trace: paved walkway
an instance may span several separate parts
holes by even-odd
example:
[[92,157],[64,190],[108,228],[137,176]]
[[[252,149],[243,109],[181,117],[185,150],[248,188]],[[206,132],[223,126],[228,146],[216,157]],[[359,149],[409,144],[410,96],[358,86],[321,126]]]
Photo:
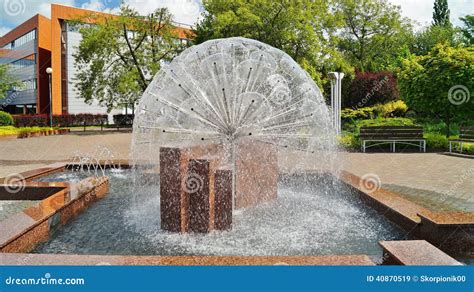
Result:
[[433,153],[372,153],[368,154],[360,153],[344,153],[345,162],[344,169],[361,177],[378,177],[383,187],[401,194],[414,201],[432,209],[436,211],[465,211],[474,212],[474,159],[465,158]]
[[32,169],[59,161],[67,161],[71,159],[76,152],[85,153],[92,153],[97,149],[98,145],[106,147],[113,152],[116,157],[120,159],[128,159],[131,145],[131,133],[122,131],[106,132],[89,131],[85,132],[75,132],[68,135],[53,136],[29,138],[25,139],[0,139],[0,178],[16,172],[20,172]]
[[[462,209],[466,211],[474,211],[474,159],[456,157],[433,153],[341,153],[342,168],[361,177],[370,176],[378,178],[384,187],[411,196],[422,203],[427,200],[446,201],[446,197],[455,199],[462,206],[472,204],[472,209]],[[129,159],[131,136],[131,132],[91,132],[75,133],[62,136],[53,136],[22,139],[0,140],[0,178],[13,173],[25,171],[58,161],[67,161],[78,151],[82,153],[92,153],[99,145],[104,146],[111,150],[117,159]],[[305,160],[311,158],[301,158]]]

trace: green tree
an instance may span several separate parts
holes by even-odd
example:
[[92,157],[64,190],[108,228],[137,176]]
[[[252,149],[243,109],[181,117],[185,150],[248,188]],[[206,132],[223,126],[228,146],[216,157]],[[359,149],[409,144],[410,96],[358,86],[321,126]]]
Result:
[[463,23],[464,25],[461,29],[461,31],[466,41],[466,43],[471,45],[474,44],[474,15],[466,15],[465,17],[461,17],[460,19]]
[[354,67],[362,71],[377,71],[385,69],[396,59],[401,49],[406,45],[412,30],[409,20],[401,17],[400,7],[392,5],[385,0],[339,0],[337,6],[337,11],[344,21],[339,46]]
[[23,87],[23,83],[10,74],[9,73],[9,66],[6,64],[0,64],[0,109],[4,108],[4,107],[8,106],[11,101],[7,99],[6,99],[9,91],[19,90]]
[[8,65],[4,64],[0,64],[0,99],[1,99],[5,98],[8,92],[8,91],[12,90],[13,87],[19,85],[19,82],[8,73]]
[[[133,107],[147,87],[163,62],[170,61],[184,46],[177,39],[175,28],[172,24],[172,16],[166,8],[160,8],[146,16],[140,16],[135,10],[122,4],[119,15],[106,17],[91,14],[75,22],[80,28],[83,37],[77,52],[74,56],[75,60],[75,66],[78,71],[76,88],[83,99],[90,104],[94,99],[109,110],[126,106]],[[82,23],[96,23],[93,25],[86,25]]]
[[433,19],[433,25],[444,26],[451,26],[450,17],[450,11],[448,7],[448,3],[447,0],[435,0],[434,4]]
[[206,11],[201,21],[197,25],[195,43],[201,43],[209,39],[233,37],[239,36],[258,40],[280,49],[284,51],[299,63],[313,78],[317,83],[321,84],[321,79],[325,72],[332,70],[341,70],[348,72],[353,71],[344,60],[335,45],[336,40],[335,36],[339,25],[338,20],[331,11],[331,5],[334,1],[312,0],[289,1],[285,0],[204,0],[203,5]]
[[434,26],[429,26],[418,32],[414,34],[413,38],[409,46],[411,52],[417,55],[425,55],[429,53],[437,44],[444,43],[454,47],[462,44],[462,37],[459,29],[451,26],[446,26],[432,25]]
[[470,94],[474,89],[474,46],[454,48],[444,44],[438,44],[428,55],[422,56],[416,56],[412,55],[403,61],[403,65],[398,75],[398,82],[401,95],[409,107],[420,114],[432,118],[437,117],[445,122],[447,126],[447,131],[446,136],[450,136],[450,124],[453,122],[464,122],[474,116],[474,99],[470,98]]

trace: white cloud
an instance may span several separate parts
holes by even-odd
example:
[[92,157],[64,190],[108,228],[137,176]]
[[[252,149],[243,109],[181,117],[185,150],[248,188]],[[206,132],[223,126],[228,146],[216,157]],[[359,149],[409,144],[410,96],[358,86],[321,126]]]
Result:
[[192,25],[195,24],[203,10],[201,0],[125,0],[125,3],[134,8],[141,14],[144,15],[153,12],[156,8],[166,7],[174,17],[174,21],[181,23]]
[[10,28],[2,26],[0,26],[0,37],[3,36],[11,30]]
[[100,0],[89,0],[91,1],[82,4],[81,7],[81,8],[89,10],[99,11],[103,11],[106,7],[105,6],[104,1]]
[[[432,23],[432,17],[434,2],[434,0],[388,0],[393,4],[401,6],[403,16],[408,17],[415,21],[420,26],[426,26]],[[459,17],[465,16],[466,14],[471,13],[474,9],[474,0],[448,0],[448,4],[450,11],[450,16],[451,22],[455,25],[460,25]]]

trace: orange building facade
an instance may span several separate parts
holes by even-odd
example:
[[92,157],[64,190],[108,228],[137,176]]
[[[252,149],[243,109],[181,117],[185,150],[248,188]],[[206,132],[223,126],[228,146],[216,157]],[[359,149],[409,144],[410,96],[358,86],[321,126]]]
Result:
[[[50,110],[49,93],[49,77],[45,69],[51,67],[53,71],[51,75],[51,91],[52,111],[54,115],[77,113],[106,113],[106,109],[98,104],[87,105],[79,97],[74,87],[75,69],[73,55],[82,37],[70,22],[92,14],[109,17],[113,15],[55,4],[51,4],[51,19],[38,14],[20,25],[0,38],[0,64],[8,64],[10,74],[27,85],[9,92],[5,99],[0,99],[0,107],[5,111],[15,114],[49,114]],[[177,38],[186,39],[190,29],[177,27]],[[110,114],[119,113],[115,111]]]

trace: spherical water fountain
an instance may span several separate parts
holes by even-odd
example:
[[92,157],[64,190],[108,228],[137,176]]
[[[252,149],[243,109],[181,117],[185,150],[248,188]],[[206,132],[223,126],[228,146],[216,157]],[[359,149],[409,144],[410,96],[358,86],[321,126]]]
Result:
[[[221,203],[227,211],[251,206],[276,198],[278,177],[283,173],[304,173],[315,169],[323,163],[326,170],[334,168],[335,135],[331,125],[328,108],[320,91],[310,76],[287,54],[275,48],[257,41],[243,38],[229,38],[209,41],[186,50],[159,71],[141,99],[135,115],[133,134],[133,156],[135,168],[137,190],[148,184],[156,184],[161,173],[161,199],[162,227],[164,218],[180,216],[184,208],[191,208],[196,203],[197,213],[210,212],[213,220],[223,211],[219,209],[209,211],[213,204]],[[173,231],[183,231],[193,218],[200,215],[194,213],[178,222],[176,226],[164,228]],[[203,188],[210,194],[200,199],[206,203],[194,202]],[[175,208],[174,213],[162,215],[171,208]],[[171,193],[175,193],[174,198],[168,199]],[[176,201],[169,206],[167,200]],[[141,195],[139,201],[147,199]]]

